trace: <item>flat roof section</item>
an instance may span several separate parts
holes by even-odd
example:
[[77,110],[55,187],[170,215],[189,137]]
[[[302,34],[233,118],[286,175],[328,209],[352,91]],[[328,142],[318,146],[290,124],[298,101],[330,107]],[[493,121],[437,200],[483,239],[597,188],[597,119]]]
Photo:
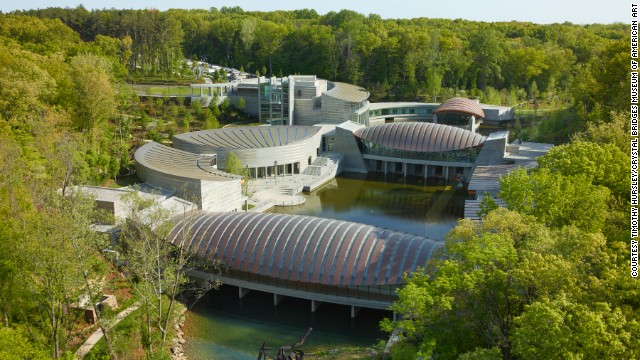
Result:
[[536,160],[539,157],[546,154],[555,145],[546,143],[522,142],[515,141],[507,146],[507,151],[505,155],[505,160],[511,160],[517,163],[527,162]]

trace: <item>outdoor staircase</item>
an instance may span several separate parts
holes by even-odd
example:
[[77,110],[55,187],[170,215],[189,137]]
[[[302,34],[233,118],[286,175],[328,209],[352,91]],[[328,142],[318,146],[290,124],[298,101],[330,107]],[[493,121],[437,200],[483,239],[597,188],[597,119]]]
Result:
[[305,168],[302,174],[308,175],[312,177],[312,179],[305,181],[303,189],[305,191],[310,191],[325,183],[336,176],[341,171],[340,163],[342,159],[342,154],[336,153],[323,153],[323,155],[316,158],[313,163]]

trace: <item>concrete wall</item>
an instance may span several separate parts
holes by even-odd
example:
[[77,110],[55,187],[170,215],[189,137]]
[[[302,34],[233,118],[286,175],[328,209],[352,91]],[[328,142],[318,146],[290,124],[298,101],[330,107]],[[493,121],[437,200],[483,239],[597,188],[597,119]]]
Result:
[[175,193],[178,196],[186,200],[196,203],[198,207],[202,207],[201,191],[200,180],[196,179],[191,179],[163,173],[141,165],[140,163],[136,163],[136,175],[144,182],[152,186],[168,190]]
[[242,211],[243,198],[242,194],[241,179],[233,179],[235,180],[223,181],[201,181],[201,206],[202,210],[214,212],[237,211]]
[[477,166],[496,165],[500,165],[504,164],[504,157],[508,140],[509,132],[505,131],[503,132],[498,132],[490,134],[484,144],[479,154],[475,164]]
[[351,103],[323,94],[322,98],[321,119],[318,119],[318,122],[331,123],[339,124],[351,120]]
[[321,119],[316,116],[316,112],[313,107],[314,99],[297,99],[297,97],[294,101],[294,125],[298,125],[311,126],[321,121]]
[[230,102],[233,106],[237,107],[239,99],[242,97],[245,101],[245,107],[243,111],[254,116],[259,116],[259,100],[257,94],[257,90],[255,95],[241,95],[234,93],[235,94],[230,94],[228,98]]
[[122,207],[115,205],[117,204],[113,201],[108,201],[100,200],[96,199],[95,204],[96,204],[96,208],[100,210],[105,211],[112,215],[116,218],[121,218],[127,215],[123,209],[120,208]]
[[194,202],[198,207],[206,211],[231,211],[236,210],[240,211],[242,206],[242,192],[240,179],[233,179],[222,181],[205,181],[198,179],[192,179],[164,173],[148,168],[136,163],[137,175],[141,180],[152,186],[173,191],[178,196],[188,201]]
[[327,91],[327,81],[322,79],[318,79],[314,76],[295,76],[290,78],[294,85],[290,96],[293,100],[293,117],[292,124],[297,125],[313,125],[322,122],[321,109],[314,108],[314,103],[321,103],[321,93]]
[[367,168],[352,131],[338,127],[335,128],[336,132],[334,146],[334,150],[343,154],[343,158],[342,162],[344,171],[351,172],[368,173]]
[[484,119],[491,122],[491,121],[496,122],[510,121],[515,119],[515,109],[507,107],[492,107],[490,108],[483,108],[485,115]]

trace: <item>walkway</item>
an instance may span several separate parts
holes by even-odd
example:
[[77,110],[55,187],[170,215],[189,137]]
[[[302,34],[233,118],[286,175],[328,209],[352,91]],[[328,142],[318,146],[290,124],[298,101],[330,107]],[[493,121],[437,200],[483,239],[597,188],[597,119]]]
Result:
[[[252,290],[273,294],[274,306],[277,306],[284,297],[292,297],[309,300],[311,312],[315,312],[322,303],[329,303],[347,306],[351,307],[351,317],[354,318],[358,312],[360,308],[366,308],[382,310],[388,310],[393,303],[392,295],[382,294],[378,294],[379,299],[375,299],[375,293],[365,294],[366,285],[362,288],[360,296],[357,295],[355,290],[351,290],[351,296],[342,296],[335,294],[327,294],[316,292],[295,289],[238,279],[233,277],[216,275],[207,272],[194,269],[189,269],[186,274],[192,279],[199,281],[209,281],[218,280],[227,285],[235,286],[239,288],[239,299]],[[346,287],[344,291],[348,291]]]
[[317,158],[313,165],[308,166],[302,174],[277,175],[277,179],[273,177],[254,179],[250,180],[248,187],[249,199],[249,204],[254,205],[250,211],[261,212],[266,210],[274,206],[294,206],[304,204],[305,198],[298,194],[304,191],[313,191],[334,178],[339,172],[339,164],[342,159],[342,155],[335,153],[323,153],[323,155]]
[[[103,336],[102,329],[98,328],[75,353],[76,359],[83,359],[93,347]],[[111,328],[115,327],[119,322],[133,312],[138,309],[140,304],[136,302],[133,305],[117,314],[110,325]]]

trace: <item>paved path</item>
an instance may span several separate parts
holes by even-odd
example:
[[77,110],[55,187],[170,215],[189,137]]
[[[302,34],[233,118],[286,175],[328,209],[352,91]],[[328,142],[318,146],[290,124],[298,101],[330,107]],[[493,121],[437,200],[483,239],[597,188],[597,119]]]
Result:
[[[83,359],[93,347],[103,336],[102,329],[98,328],[75,353],[76,359]],[[113,320],[110,326],[113,327],[119,323],[123,319],[134,311],[138,309],[140,304],[136,302],[135,304],[117,314]]]
[[301,174],[294,175],[278,176],[277,182],[274,178],[262,179],[252,179],[249,183],[249,203],[255,207],[249,211],[255,211],[262,212],[274,206],[293,206],[302,204],[305,200],[303,196],[297,195],[302,189],[304,180],[314,177]]

